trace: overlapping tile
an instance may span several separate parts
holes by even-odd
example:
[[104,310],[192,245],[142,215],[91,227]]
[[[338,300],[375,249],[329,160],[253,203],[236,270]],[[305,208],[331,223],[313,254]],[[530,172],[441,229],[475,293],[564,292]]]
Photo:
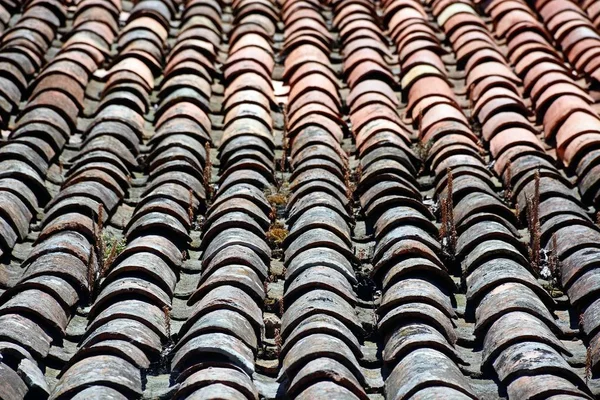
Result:
[[[28,85],[35,74],[44,66],[46,53],[57,35],[57,31],[65,22],[67,10],[64,2],[51,0],[46,2],[28,2],[24,4],[21,16],[13,26],[3,31],[0,43],[0,63],[4,72],[0,79],[2,86],[0,93],[0,126],[7,127],[11,116],[17,109],[21,100],[32,92],[28,89]],[[8,2],[0,6],[0,25],[6,26],[10,20],[3,13],[11,9],[14,13],[22,5]],[[79,27],[79,31],[85,29],[85,25]]]
[[[0,216],[0,255],[10,251],[17,241],[25,239],[29,231],[29,225],[39,206],[43,206],[49,198],[43,183],[50,162],[59,154],[71,132],[83,98],[83,91],[90,75],[97,66],[96,62],[91,64],[92,71],[83,71],[83,89],[78,85],[64,89],[51,80],[52,70],[61,62],[56,60],[40,73],[23,112],[20,116],[7,144],[0,149],[0,203],[3,211]],[[66,10],[63,2],[51,0],[46,2],[36,2],[25,5],[22,16],[15,25],[1,37],[0,64],[4,72],[0,78],[0,125],[6,127],[11,116],[28,90],[28,84],[32,77],[43,65],[45,55],[56,35],[57,29],[65,22]],[[74,40],[62,47],[61,54],[73,55],[77,46],[87,46],[95,52],[101,52],[103,44],[97,42],[83,44],[77,35],[81,35],[82,30],[74,30]],[[66,112],[60,115],[52,108],[61,101]]]
[[[570,64],[574,68],[596,84],[600,76],[599,65],[597,60],[600,37],[596,27],[577,3],[566,0],[555,0],[551,1],[538,1],[533,3],[533,8],[541,18],[543,24]],[[580,5],[589,12],[589,18],[595,19],[593,2],[584,2]]]
[[21,8],[23,5],[23,3],[18,1],[7,0],[0,3],[0,35],[4,33],[11,25],[11,19],[17,14],[22,11]]
[[[593,100],[587,92],[576,83],[571,67],[593,79],[595,46],[597,33],[578,6],[568,1],[560,0],[536,5],[547,27],[572,66],[565,65],[556,50],[552,46],[542,24],[536,20],[534,12],[524,7],[518,11],[509,8],[501,2],[486,5],[485,9],[498,24],[497,35],[508,40],[509,59],[517,74],[522,78],[525,94],[531,97],[538,122],[543,123],[545,141],[555,144],[557,156],[569,170],[578,176],[578,185],[583,201],[597,205],[598,201],[599,182],[596,173],[598,161],[598,129],[600,118],[593,107]],[[509,26],[516,22],[522,29],[515,30]],[[523,4],[518,1],[509,4]]]

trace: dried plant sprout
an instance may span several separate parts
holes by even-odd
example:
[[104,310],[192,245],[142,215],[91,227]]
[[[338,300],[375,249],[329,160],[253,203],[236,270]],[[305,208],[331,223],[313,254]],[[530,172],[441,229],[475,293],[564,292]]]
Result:
[[205,144],[206,162],[203,173],[203,178],[206,196],[207,201],[212,199],[214,189],[211,183],[212,175],[211,147],[209,142],[206,142]]

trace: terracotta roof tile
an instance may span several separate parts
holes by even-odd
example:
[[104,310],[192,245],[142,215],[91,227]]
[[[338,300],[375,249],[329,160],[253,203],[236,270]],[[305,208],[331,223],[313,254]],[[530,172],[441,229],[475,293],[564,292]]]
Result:
[[113,0],[35,0],[23,3],[1,0],[0,5],[0,124],[4,131],[0,153],[0,380],[0,397],[10,399],[190,398],[485,399],[556,397],[589,399],[600,394],[599,249],[600,231],[593,222],[600,199],[600,118],[596,104],[600,9],[593,0],[488,1],[452,0],[259,0],[144,0],[136,2]]

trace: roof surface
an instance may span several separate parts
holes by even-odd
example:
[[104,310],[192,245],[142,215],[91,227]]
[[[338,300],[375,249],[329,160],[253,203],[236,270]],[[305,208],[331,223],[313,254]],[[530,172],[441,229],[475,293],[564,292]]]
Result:
[[600,203],[600,33],[600,1],[446,0],[232,0],[142,0],[136,3],[117,0],[0,0],[0,399],[401,399],[591,399],[600,396],[600,231],[596,212]]

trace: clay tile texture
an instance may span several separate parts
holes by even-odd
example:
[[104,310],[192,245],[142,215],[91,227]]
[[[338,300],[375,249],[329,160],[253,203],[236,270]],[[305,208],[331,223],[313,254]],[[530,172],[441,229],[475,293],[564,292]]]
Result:
[[0,400],[174,399],[277,400],[459,400],[600,399],[600,0],[0,0]]

